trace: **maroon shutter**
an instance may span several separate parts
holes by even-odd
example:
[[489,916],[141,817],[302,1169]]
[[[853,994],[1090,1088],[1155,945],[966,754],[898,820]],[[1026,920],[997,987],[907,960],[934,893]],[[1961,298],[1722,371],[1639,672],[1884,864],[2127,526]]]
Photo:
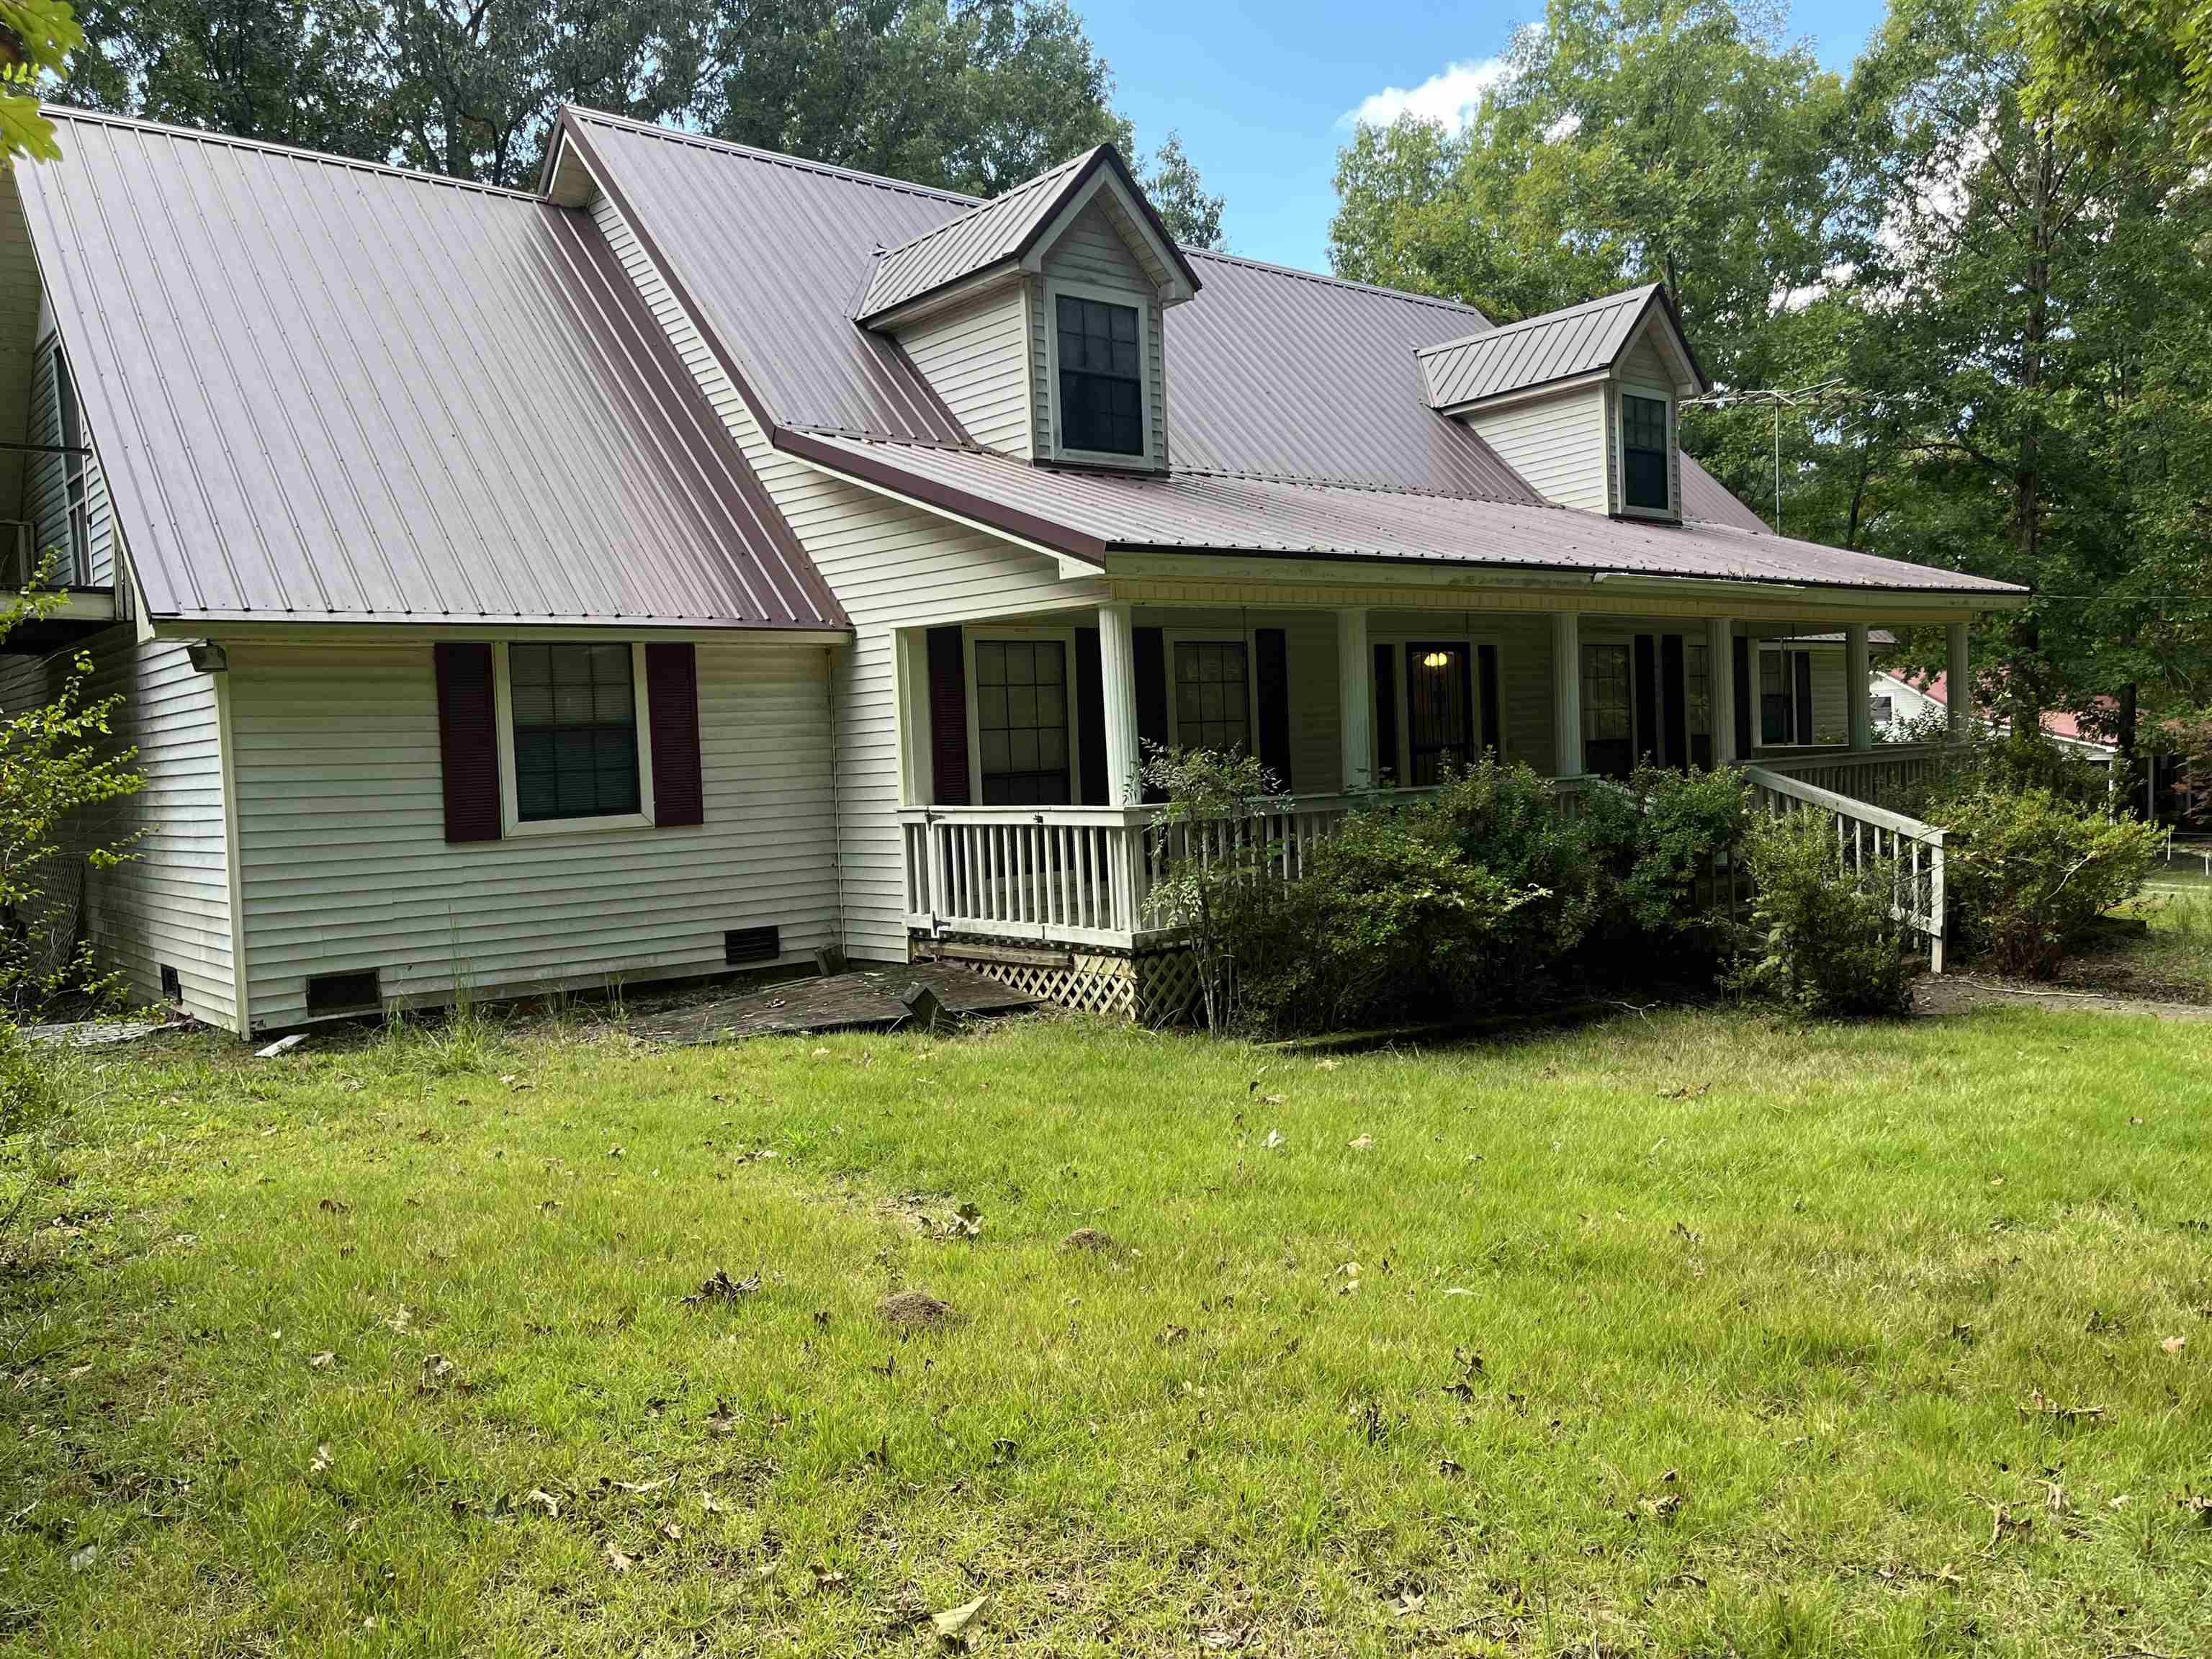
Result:
[[1274,779],[1276,790],[1284,794],[1292,793],[1286,632],[1280,629],[1264,628],[1255,630],[1256,692],[1258,708],[1257,757]]
[[498,840],[501,832],[501,809],[492,647],[488,644],[441,643],[433,646],[439,714],[446,842],[461,843]]
[[939,805],[970,805],[964,656],[961,629],[952,626],[928,629],[927,652],[932,741],[932,771],[933,803]]
[[653,817],[659,828],[696,826],[704,823],[696,647],[691,643],[652,643],[645,649],[648,714],[653,779]]

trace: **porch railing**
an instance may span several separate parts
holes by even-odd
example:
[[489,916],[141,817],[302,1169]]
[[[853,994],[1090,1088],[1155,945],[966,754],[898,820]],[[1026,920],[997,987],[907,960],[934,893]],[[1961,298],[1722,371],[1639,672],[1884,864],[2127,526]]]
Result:
[[1893,914],[1927,943],[1931,972],[1943,971],[1946,898],[1944,831],[1905,815],[1757,765],[1745,769],[1755,810],[1782,815],[1815,808],[1831,814],[1841,861],[1856,871],[1875,860],[1893,860],[1896,871]]
[[[944,807],[902,810],[907,921],[913,931],[1130,949],[1171,933],[1157,894],[1170,866],[1193,855],[1203,862],[1265,849],[1270,869],[1288,878],[1301,872],[1310,853],[1356,806],[1417,799],[1426,791],[1282,797],[1256,804],[1253,813],[1238,818],[1155,827],[1155,807]],[[1898,915],[1929,943],[1932,967],[1942,969],[1944,901],[1942,832],[1903,814],[1762,765],[1747,768],[1755,807],[1773,813],[1820,808],[1833,815],[1839,848],[1848,861],[1892,858],[1899,869]],[[1594,780],[1566,779],[1555,784],[1560,810],[1574,813]],[[1865,757],[1844,755],[1822,760],[1862,761]]]
[[1896,799],[1934,776],[1943,763],[1945,752],[1942,746],[1929,744],[1877,744],[1867,750],[1830,750],[1790,756],[1761,756],[1750,763],[1755,768],[1865,803],[1879,804]]

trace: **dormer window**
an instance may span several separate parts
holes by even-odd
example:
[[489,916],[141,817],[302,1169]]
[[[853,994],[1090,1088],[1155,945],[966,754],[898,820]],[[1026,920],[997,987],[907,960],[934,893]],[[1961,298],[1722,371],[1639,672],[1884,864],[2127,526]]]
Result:
[[1060,447],[1064,452],[1140,457],[1145,453],[1142,316],[1138,306],[1065,292],[1055,293]]
[[1632,510],[1668,514],[1670,510],[1669,405],[1663,398],[1624,392],[1621,400],[1624,506]]

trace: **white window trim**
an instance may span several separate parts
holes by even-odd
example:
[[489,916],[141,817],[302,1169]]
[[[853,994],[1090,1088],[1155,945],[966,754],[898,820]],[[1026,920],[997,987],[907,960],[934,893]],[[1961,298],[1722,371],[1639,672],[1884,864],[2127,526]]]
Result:
[[1241,644],[1245,652],[1248,731],[1250,735],[1253,754],[1256,756],[1259,739],[1259,712],[1257,676],[1256,629],[1163,629],[1164,667],[1167,682],[1169,741],[1171,746],[1182,747],[1176,694],[1176,652],[1180,644]]
[[[1152,418],[1158,390],[1152,378],[1152,295],[1149,291],[1048,276],[1044,283],[1049,447],[1050,459],[1127,469],[1152,470],[1156,465]],[[1057,355],[1057,300],[1062,295],[1133,307],[1137,313],[1140,402],[1139,427],[1143,447],[1141,454],[1134,455],[1071,448],[1063,445]]]
[[[1766,653],[1803,654],[1809,661],[1813,653],[1808,647],[1780,641],[1759,641],[1761,674],[1755,676],[1752,690],[1753,707],[1750,713],[1756,738],[1754,747],[1759,750],[1823,747],[1811,733],[1797,733],[1787,743],[1770,743],[1765,739],[1763,716],[1763,663]],[[1794,729],[1796,718],[1794,669],[1790,670],[1791,724]],[[1817,731],[1817,707],[1814,723]]]
[[653,829],[656,823],[648,692],[644,644],[630,642],[641,811],[637,813],[524,821],[520,817],[508,642],[494,642],[495,725],[501,778],[502,838]]
[[[1677,412],[1674,391],[1650,384],[1623,380],[1616,383],[1613,444],[1615,476],[1618,480],[1616,509],[1620,516],[1642,520],[1674,520],[1680,518],[1675,482],[1679,474]],[[1626,410],[1620,399],[1629,395],[1661,402],[1665,410],[1668,506],[1663,509],[1630,506],[1626,501]]]
[[1577,703],[1585,729],[1582,735],[1587,766],[1587,748],[1592,739],[1587,732],[1591,704],[1587,694],[1586,653],[1594,647],[1620,649],[1626,656],[1627,709],[1632,767],[1642,763],[1636,749],[1639,708],[1636,666],[1635,636],[1632,632],[1623,638],[1602,633],[1595,637],[1582,637],[1578,641],[1578,659],[1576,665],[1579,691]]
[[975,647],[979,641],[997,641],[1020,642],[1057,641],[1063,645],[1063,690],[1067,732],[1066,766],[1071,805],[1079,801],[1082,785],[1075,629],[1040,627],[1003,626],[962,629],[970,801],[979,807],[984,805],[979,713],[980,694]]
[[[1497,652],[1499,703],[1498,709],[1498,758],[1502,764],[1509,759],[1510,746],[1507,720],[1510,648],[1507,640],[1496,635],[1429,630],[1401,631],[1370,635],[1370,645],[1386,645],[1394,652],[1394,693],[1396,750],[1389,769],[1401,787],[1416,787],[1407,781],[1411,774],[1410,673],[1407,666],[1406,648],[1413,644],[1460,645],[1468,647],[1475,700],[1475,744],[1480,749],[1485,694],[1480,674],[1480,648],[1486,644]],[[1371,661],[1364,672],[1373,675]]]

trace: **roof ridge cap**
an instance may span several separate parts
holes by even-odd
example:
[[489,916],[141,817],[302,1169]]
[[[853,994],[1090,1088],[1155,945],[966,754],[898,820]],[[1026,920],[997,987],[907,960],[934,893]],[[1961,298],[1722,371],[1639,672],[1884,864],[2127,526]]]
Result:
[[144,132],[379,174],[416,183],[445,186],[492,197],[543,204],[545,199],[534,191],[491,184],[368,159],[133,116],[53,102],[42,102],[41,112],[51,118]]
[[929,198],[968,208],[981,207],[998,198],[980,198],[895,178],[664,125],[580,104],[568,103],[562,106],[581,118],[621,127],[644,135],[762,163],[910,195]]
[[1646,301],[1662,284],[1653,282],[1503,324],[1492,324],[1490,328],[1432,345],[1416,348],[1416,356],[1426,356],[1480,342],[1541,324],[1555,322],[1573,314],[1611,304],[1625,303],[1640,296]]
[[1292,487],[1352,490],[1364,493],[1458,501],[1494,506],[1553,507],[1558,504],[1547,501],[1521,501],[1457,490],[1430,488],[1342,476],[1293,473],[1216,467],[1171,468],[1169,475],[1279,483]]
[[1188,258],[1207,259],[1325,286],[1373,295],[1425,307],[1449,310],[1490,321],[1479,307],[1439,296],[1346,278],[1218,249],[1176,244]]

